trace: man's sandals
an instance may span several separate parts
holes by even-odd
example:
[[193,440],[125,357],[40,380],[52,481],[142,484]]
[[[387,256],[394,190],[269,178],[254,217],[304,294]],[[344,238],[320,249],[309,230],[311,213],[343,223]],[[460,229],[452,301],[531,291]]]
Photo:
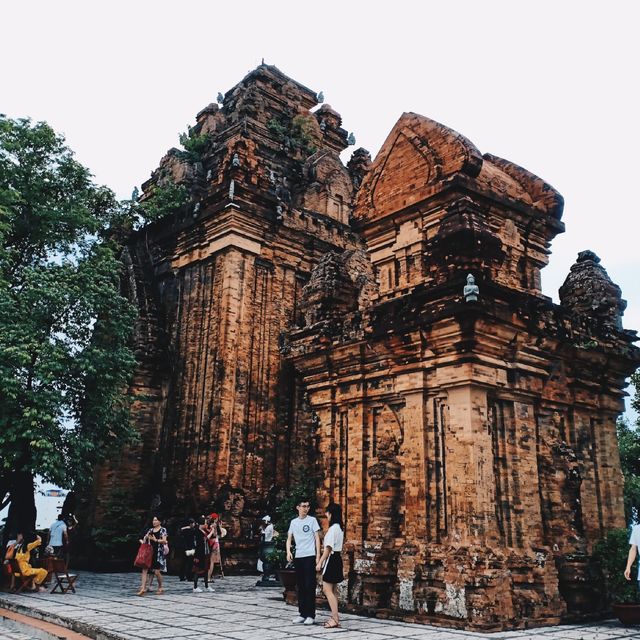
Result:
[[330,617],[324,624],[323,627],[326,628],[341,628],[341,626],[338,621],[337,622],[334,618]]

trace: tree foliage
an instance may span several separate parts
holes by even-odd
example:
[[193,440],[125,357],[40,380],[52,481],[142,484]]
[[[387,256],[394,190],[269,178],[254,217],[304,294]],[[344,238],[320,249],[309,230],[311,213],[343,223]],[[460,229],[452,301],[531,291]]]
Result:
[[91,537],[86,542],[91,552],[89,556],[92,565],[98,568],[122,569],[130,567],[131,558],[135,557],[135,553],[138,542],[136,535],[132,535],[132,525],[143,521],[145,514],[143,510],[136,509],[131,506],[135,501],[129,492],[121,488],[116,488],[109,495],[103,507],[105,515],[101,518],[100,525],[91,531]]
[[111,190],[95,185],[88,170],[75,160],[63,139],[45,123],[33,123],[27,119],[13,120],[0,115],[0,390],[0,498],[12,500],[14,527],[27,528],[34,525],[35,509],[15,512],[16,501],[24,502],[30,490],[33,494],[33,473],[66,488],[91,477],[94,464],[133,437],[128,418],[128,400],[124,393],[135,361],[129,343],[136,316],[135,308],[119,294],[120,265],[117,245],[105,239],[108,227],[123,214]]
[[[617,431],[621,465],[624,478],[624,497],[626,522],[640,522],[640,418],[638,418],[635,425],[631,425],[624,419],[618,420]],[[634,395],[631,401],[631,405],[636,413],[640,413],[640,371],[632,375],[631,380],[634,390]]]
[[170,181],[154,186],[149,196],[138,205],[138,213],[143,222],[152,222],[173,213],[184,205],[188,198],[187,188],[183,185],[178,185]]
[[[611,529],[605,537],[595,545],[593,556],[598,563],[604,575],[606,591],[609,601],[621,604],[631,604],[639,602],[639,593],[636,582],[636,575],[632,576],[632,580],[628,581],[623,574],[629,550],[629,533],[627,529]],[[633,571],[634,575],[637,569]]]
[[[286,540],[290,521],[298,515],[296,507],[302,500],[310,500],[310,515],[314,514],[317,506],[316,497],[316,484],[306,469],[300,467],[294,471],[295,483],[281,496],[275,511],[273,523],[275,529],[279,534],[274,540],[274,549],[269,555],[269,561],[277,567],[284,567],[286,563]],[[291,547],[295,549],[295,544]]]

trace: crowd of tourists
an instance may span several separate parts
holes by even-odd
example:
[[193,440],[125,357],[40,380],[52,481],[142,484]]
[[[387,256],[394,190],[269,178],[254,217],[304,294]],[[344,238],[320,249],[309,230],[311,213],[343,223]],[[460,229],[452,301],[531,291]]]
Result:
[[[326,510],[328,529],[324,536],[324,549],[320,540],[320,526],[315,517],[309,515],[310,503],[305,498],[296,505],[298,516],[291,520],[287,534],[286,545],[287,562],[294,565],[296,573],[299,615],[292,620],[297,624],[311,625],[315,623],[315,596],[318,572],[322,575],[323,589],[331,611],[331,616],[323,626],[330,628],[340,626],[338,610],[337,585],[344,580],[341,555],[344,536],[341,507],[331,503]],[[227,534],[216,513],[212,513],[208,516],[201,516],[197,522],[192,517],[179,529],[179,581],[192,580],[194,593],[213,592],[214,571],[217,564],[220,568],[220,575],[224,578],[220,541]],[[139,539],[139,547],[134,564],[141,569],[141,581],[137,596],[154,592],[152,583],[154,576],[157,583],[156,594],[164,593],[163,573],[167,572],[167,559],[170,550],[168,533],[159,516],[154,516],[150,528],[146,529]],[[261,553],[258,562],[258,570],[262,570],[266,560],[264,551],[278,534],[271,522],[270,516],[266,515],[261,520]],[[199,579],[203,579],[204,589],[199,586]]]
[[[226,535],[226,530],[220,524],[218,514],[212,513],[207,516],[201,516],[197,523],[192,517],[180,528],[179,537],[179,577],[181,581],[193,580],[193,592],[203,592],[198,579],[203,578],[204,591],[214,592],[212,584],[215,565],[219,566],[222,578],[223,574],[220,540]],[[136,594],[142,596],[151,591],[153,576],[157,582],[157,594],[163,594],[163,573],[167,571],[167,557],[170,551],[168,533],[158,516],[154,516],[150,528],[143,532],[139,540],[140,545],[134,564],[142,569],[140,588]]]

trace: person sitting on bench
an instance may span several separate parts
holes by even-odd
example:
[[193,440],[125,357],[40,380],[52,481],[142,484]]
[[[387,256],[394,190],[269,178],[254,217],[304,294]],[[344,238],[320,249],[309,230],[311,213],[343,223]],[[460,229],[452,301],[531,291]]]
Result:
[[19,564],[20,574],[24,577],[28,577],[33,576],[37,591],[46,591],[42,584],[47,577],[48,571],[43,568],[35,568],[30,565],[30,557],[31,551],[41,545],[42,539],[34,533],[36,532],[32,532],[23,536],[23,541],[16,549],[15,558]]

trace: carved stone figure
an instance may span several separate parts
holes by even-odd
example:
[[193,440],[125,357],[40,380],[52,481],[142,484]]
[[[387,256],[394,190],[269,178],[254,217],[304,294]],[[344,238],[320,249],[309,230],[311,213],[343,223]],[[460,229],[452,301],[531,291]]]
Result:
[[472,274],[468,274],[464,288],[463,293],[466,302],[477,301],[479,293],[479,287],[475,283],[475,279]]

